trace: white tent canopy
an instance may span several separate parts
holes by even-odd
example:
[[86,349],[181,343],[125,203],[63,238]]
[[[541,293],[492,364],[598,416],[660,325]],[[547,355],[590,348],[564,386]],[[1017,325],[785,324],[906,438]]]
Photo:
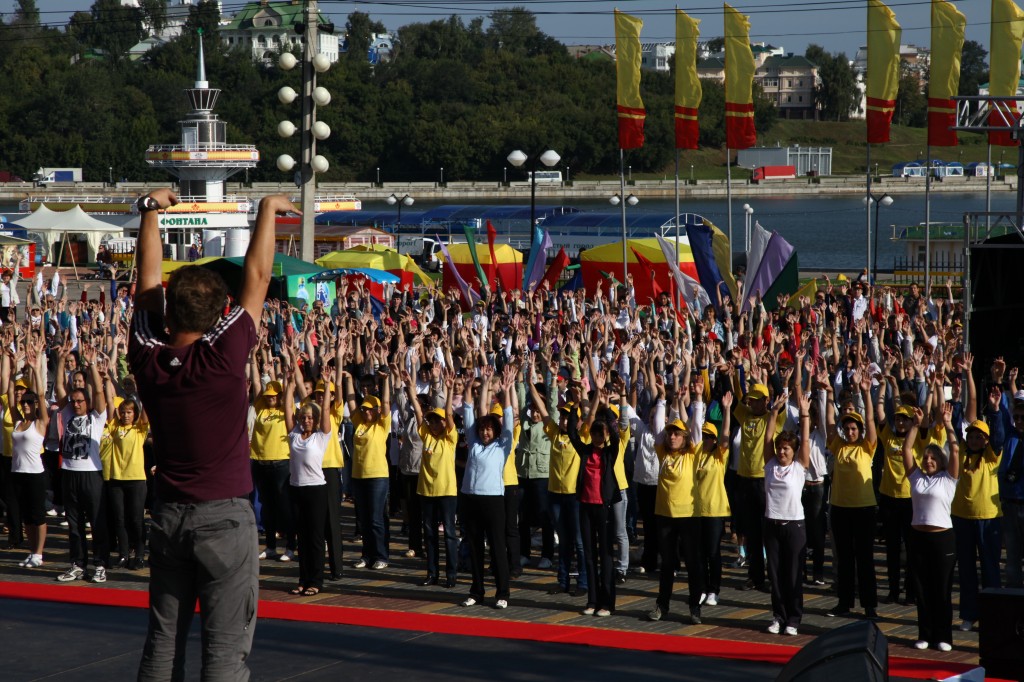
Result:
[[94,218],[88,214],[78,205],[67,211],[55,212],[42,205],[30,215],[17,221],[17,225],[27,230],[32,238],[43,244],[45,251],[44,257],[48,260],[56,258],[60,248],[59,244],[67,233],[69,241],[85,241],[88,245],[86,260],[90,262],[95,260],[100,243],[108,239],[121,236],[123,231],[121,228]]

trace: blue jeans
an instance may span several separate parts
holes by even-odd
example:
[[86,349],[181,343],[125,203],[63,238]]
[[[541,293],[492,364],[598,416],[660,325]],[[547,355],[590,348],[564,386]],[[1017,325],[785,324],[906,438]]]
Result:
[[252,647],[258,599],[258,539],[253,509],[247,499],[235,498],[201,503],[157,504],[153,510],[150,537],[150,563],[151,567],[149,629],[138,674],[138,681],[181,681],[185,679],[185,652],[190,626],[198,598],[202,623],[202,680],[249,680],[246,660]]
[[1006,551],[1007,563],[1006,574],[1006,585],[1010,588],[1019,588],[1024,587],[1024,582],[1022,572],[1022,558],[1024,547],[1024,501],[1003,499],[1002,504],[1003,515],[1002,519],[1003,541]]
[[562,589],[568,591],[570,587],[570,567],[574,553],[579,573],[577,581],[579,589],[586,590],[588,586],[588,579],[583,550],[583,543],[579,520],[579,504],[575,494],[549,493],[549,501],[554,525],[559,536],[558,567],[557,576],[558,582]]
[[979,566],[981,575],[981,588],[1000,588],[999,562],[1001,550],[1000,538],[1001,532],[1001,519],[972,520],[953,516],[952,520],[956,538],[956,551],[960,585],[960,616],[962,620],[974,621],[978,620],[977,596],[979,591],[978,572]]
[[359,522],[359,528],[362,534],[362,558],[369,562],[389,560],[389,533],[387,513],[387,503],[389,488],[389,480],[386,476],[380,478],[352,479],[353,495]]

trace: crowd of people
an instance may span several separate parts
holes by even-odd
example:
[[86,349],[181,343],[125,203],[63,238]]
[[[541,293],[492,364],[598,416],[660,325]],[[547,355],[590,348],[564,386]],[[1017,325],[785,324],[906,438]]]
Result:
[[[386,570],[393,552],[422,560],[422,587],[470,585],[462,607],[483,604],[492,580],[495,609],[509,606],[511,585],[528,565],[557,574],[556,592],[578,597],[581,613],[605,618],[616,613],[616,586],[645,576],[659,580],[650,620],[669,617],[676,581],[686,579],[689,622],[698,623],[722,592],[723,547],[748,571],[741,589],[771,592],[768,632],[796,636],[802,621],[804,588],[834,579],[837,599],[827,616],[877,618],[880,598],[874,559],[876,539],[885,547],[884,603],[917,604],[920,648],[952,648],[954,589],[958,590],[960,630],[976,627],[980,587],[1021,587],[1024,530],[1024,391],[1003,358],[976,359],[964,349],[963,310],[950,281],[927,298],[915,283],[903,291],[857,279],[823,283],[813,294],[762,301],[759,292],[711,292],[716,301],[702,310],[678,310],[669,295],[635,301],[632,273],[624,284],[606,279],[590,290],[488,290],[471,306],[458,291],[429,286],[390,290],[377,312],[363,282],[339,280],[334,304],[294,305],[285,299],[243,303],[256,323],[244,368],[251,473],[232,494],[253,503],[262,532],[261,561],[298,562],[295,596],[314,596],[343,574],[343,549],[350,550],[349,570]],[[135,358],[156,343],[155,314],[139,315],[130,283],[71,301],[59,279],[43,273],[22,285],[26,306],[3,309],[0,397],[3,413],[2,494],[9,547],[29,550],[20,566],[35,571],[44,565],[48,515],[67,526],[71,560],[55,579],[107,581],[109,569],[139,570],[146,563],[147,512],[170,493],[154,482],[153,429],[163,398],[140,398]],[[213,344],[239,309],[222,300],[222,317],[193,339]],[[343,547],[341,509],[353,503],[357,544]],[[198,359],[171,354],[157,374]],[[213,416],[206,421],[215,430],[218,404],[195,394]],[[404,523],[400,539],[391,535],[394,516]]]

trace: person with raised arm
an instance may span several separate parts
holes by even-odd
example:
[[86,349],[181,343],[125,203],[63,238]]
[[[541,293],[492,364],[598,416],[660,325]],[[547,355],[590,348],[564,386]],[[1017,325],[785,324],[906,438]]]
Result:
[[[958,442],[955,437],[948,440],[949,460],[939,445],[930,442],[921,453],[919,466],[915,444],[925,413],[915,407],[912,421],[902,448],[903,462],[910,485],[912,515],[908,562],[916,569],[910,574],[916,588],[919,636],[914,648],[925,649],[933,642],[940,651],[950,651],[952,647],[952,584],[956,559],[956,540],[953,529],[951,510],[960,471]],[[942,414],[947,434],[955,434],[952,425],[952,404],[944,403]]]
[[252,489],[247,423],[246,365],[254,345],[273,268],[275,214],[296,211],[284,195],[262,198],[245,260],[238,304],[227,311],[228,289],[221,277],[209,269],[189,265],[173,272],[165,292],[161,282],[162,246],[157,213],[179,202],[175,193],[161,188],[139,199],[141,217],[137,248],[138,278],[128,357],[154,436],[155,487],[150,536],[150,592],[149,627],[138,675],[140,681],[184,680],[187,636],[197,600],[202,618],[202,677],[209,680],[247,680],[250,674],[246,663],[255,631],[258,590],[258,539],[254,512],[248,497]]

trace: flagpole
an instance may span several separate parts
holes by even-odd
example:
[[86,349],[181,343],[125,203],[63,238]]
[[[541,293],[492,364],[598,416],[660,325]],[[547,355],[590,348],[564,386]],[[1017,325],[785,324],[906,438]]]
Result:
[[627,278],[628,272],[627,241],[626,206],[625,183],[624,160],[624,151],[620,147],[620,200],[622,239],[623,267],[623,284],[626,288],[624,296],[628,303],[628,287]]
[[[930,143],[927,143],[926,150],[927,155],[926,160],[925,214],[925,298],[930,299],[931,279],[930,227],[930,200],[931,168],[930,164],[931,156],[931,148]],[[879,228],[876,224],[876,230]]]
[[867,143],[866,148],[867,174],[865,207],[866,211],[866,270],[869,274],[871,270],[871,201],[872,203],[871,190],[872,179],[871,174],[871,143]]
[[[992,147],[990,143],[987,146],[987,162],[986,185],[986,212],[987,214],[991,212],[991,184],[993,172],[992,163]],[[991,215],[986,215],[986,228],[990,233],[991,223]]]
[[[675,154],[675,175],[674,179],[675,205],[674,219],[675,223],[675,263],[677,266],[679,261],[680,241],[680,223],[679,219],[680,205],[679,169],[680,161],[680,150],[676,147]],[[680,306],[680,300],[681,293],[678,289],[678,287],[674,287],[676,292],[673,303],[678,317],[674,320],[675,340],[678,341],[680,329],[679,328],[678,313]]]
[[732,213],[731,190],[731,155],[729,147],[727,145],[726,150],[727,180],[727,198],[728,220],[729,252],[729,265],[730,273],[733,269],[733,226]]

